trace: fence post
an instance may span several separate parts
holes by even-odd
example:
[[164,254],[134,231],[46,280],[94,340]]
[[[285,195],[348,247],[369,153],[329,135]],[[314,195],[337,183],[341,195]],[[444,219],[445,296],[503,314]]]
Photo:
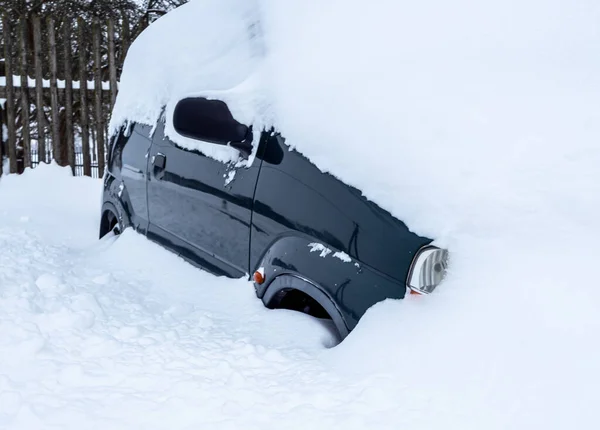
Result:
[[84,176],[91,176],[91,163],[90,154],[88,113],[88,107],[87,98],[88,94],[87,75],[87,52],[86,48],[84,23],[82,18],[78,18],[77,23],[78,28],[79,62],[79,70],[80,86],[79,90],[80,94],[80,110],[82,150],[83,172]]
[[27,31],[28,25],[26,17],[22,16],[20,24],[20,38],[21,60],[21,109],[22,131],[23,153],[23,168],[27,168],[31,167],[30,129],[29,118],[30,111],[29,96],[28,70],[27,47]]
[[1,103],[0,106],[0,179],[3,174],[3,168],[4,152],[3,154],[4,148],[4,139],[3,135],[4,113],[4,107]]
[[[0,103],[0,180],[3,174],[4,150],[4,134],[3,130],[4,130],[3,126],[4,122],[4,107],[5,109],[4,103]],[[2,35],[0,35],[0,54],[4,53],[4,41]],[[3,23],[3,17],[0,17],[0,19]]]
[[57,164],[61,166],[65,165],[62,148],[59,126],[59,120],[58,113],[59,109],[57,83],[57,65],[56,48],[55,23],[53,18],[49,17],[47,20],[47,24],[49,43],[50,80],[51,110],[52,134],[52,147],[53,157]]
[[12,53],[11,49],[12,43],[11,30],[12,32],[10,21],[6,15],[2,17],[3,24],[4,42],[6,85],[6,105],[7,115],[6,115],[8,134],[8,146],[10,173],[17,173],[16,145],[15,114],[15,105],[13,75],[13,68]]
[[126,55],[129,48],[130,40],[130,29],[128,17],[127,13],[122,12],[122,20],[121,43],[121,49],[120,56],[121,54],[120,64],[123,65],[125,60]]
[[41,32],[41,22],[38,16],[33,16],[34,44],[34,60],[36,87],[36,102],[38,137],[38,163],[47,162],[46,153],[45,130],[44,126],[45,120],[43,93],[42,45]]
[[111,111],[114,106],[116,100],[117,92],[117,74],[116,69],[115,46],[114,38],[115,36],[115,31],[114,22],[112,18],[108,22],[108,53],[109,67],[110,85],[111,103],[110,105]]
[[95,18],[93,25],[93,44],[94,56],[93,67],[94,71],[95,103],[95,113],[96,119],[95,123],[96,141],[98,168],[98,176],[102,178],[104,171],[105,152],[104,137],[104,131],[102,105],[102,88],[101,65],[101,54],[100,49],[101,29],[98,18]]
[[64,35],[63,33],[64,43],[65,97],[65,119],[66,131],[65,135],[66,139],[67,155],[67,159],[74,176],[75,174],[74,135],[73,130],[73,84],[71,54],[71,21],[63,23]]

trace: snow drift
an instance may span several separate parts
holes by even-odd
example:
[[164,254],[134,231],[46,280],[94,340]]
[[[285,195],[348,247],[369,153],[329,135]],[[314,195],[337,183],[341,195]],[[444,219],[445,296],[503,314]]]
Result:
[[[454,259],[451,279],[435,295],[379,304],[369,312],[349,338],[332,350],[324,349],[334,338],[321,321],[296,312],[265,310],[248,281],[212,277],[132,232],[98,241],[100,180],[71,177],[70,169],[42,165],[20,176],[8,175],[0,180],[0,429],[192,429],[401,429],[596,429],[600,420],[595,406],[598,383],[598,303],[593,283],[558,289],[565,277],[554,276],[575,267],[589,274],[597,255],[566,248],[559,260],[541,248],[508,247],[500,238],[481,240],[486,246],[474,250],[457,247],[454,253],[470,257]],[[474,242],[466,237],[459,242],[470,246]],[[466,282],[471,286],[468,297],[463,292]]]

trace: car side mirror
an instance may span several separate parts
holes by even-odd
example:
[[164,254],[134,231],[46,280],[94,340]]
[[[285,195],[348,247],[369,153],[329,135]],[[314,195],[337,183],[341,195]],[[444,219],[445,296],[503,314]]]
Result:
[[248,157],[252,150],[250,128],[236,121],[225,103],[219,100],[209,100],[205,98],[187,98],[178,102],[175,108],[173,116],[173,124],[176,131],[183,136],[216,144],[229,145],[240,151],[244,157]]

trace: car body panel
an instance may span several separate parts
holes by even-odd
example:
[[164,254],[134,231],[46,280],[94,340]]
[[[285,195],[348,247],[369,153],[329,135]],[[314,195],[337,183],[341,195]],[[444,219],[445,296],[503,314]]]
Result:
[[[313,298],[331,315],[343,336],[355,327],[368,308],[385,299],[402,299],[406,293],[406,280],[415,255],[432,240],[410,232],[406,225],[363,196],[360,191],[321,171],[303,155],[289,148],[282,137],[272,132],[262,132],[256,160],[250,168],[221,163],[198,152],[180,148],[164,136],[164,126],[161,122],[150,137],[150,127],[135,125],[129,134],[122,132],[113,142],[104,196],[105,202],[113,202],[134,228],[198,266],[217,275],[242,277],[261,269],[267,282],[255,285],[257,295],[267,304],[272,297],[295,286]],[[156,163],[156,156],[165,159]]]
[[406,225],[363,196],[358,190],[347,185],[333,176],[322,172],[302,154],[288,148],[280,136],[274,134],[269,140],[266,153],[279,151],[284,155],[276,158],[277,163],[273,163],[269,157],[265,157],[256,189],[253,220],[251,266],[256,267],[260,264],[261,256],[277,237],[297,233],[313,238],[313,242],[318,242],[338,251],[342,251],[357,260],[395,279],[405,285],[412,260],[419,249],[430,243],[431,239],[421,237],[411,232]]
[[261,269],[267,282],[262,285],[256,285],[257,296],[263,297],[271,282],[279,276],[284,275],[290,275],[302,278],[319,288],[336,306],[350,331],[354,328],[367,309],[376,303],[389,298],[394,299],[403,299],[406,291],[406,285],[366,265],[362,265],[355,259],[348,260],[336,255],[337,250],[325,247],[316,249],[312,237],[291,235],[280,238],[270,246],[261,263]]
[[117,200],[121,200],[121,205],[134,228],[145,233],[148,226],[147,184],[148,156],[152,142],[149,136],[152,127],[139,124],[133,124],[125,130],[122,130],[113,142],[110,154],[108,173],[119,181],[113,184],[118,185]]
[[204,267],[212,273],[234,277],[241,277],[249,273],[250,226],[251,222],[254,190],[260,168],[260,162],[249,168],[239,168],[214,160],[197,151],[190,151],[177,146],[164,136],[164,125],[162,121],[156,129],[150,154],[150,164],[156,156],[163,156],[166,161],[165,167],[160,169],[153,165],[149,166],[148,202],[150,223],[148,236]]
[[268,307],[272,307],[272,303],[277,301],[277,295],[283,292],[294,290],[298,290],[312,298],[323,308],[332,319],[339,334],[342,339],[348,335],[350,331],[347,325],[346,320],[331,297],[317,285],[299,275],[283,274],[274,278],[269,284],[262,297],[263,303]]

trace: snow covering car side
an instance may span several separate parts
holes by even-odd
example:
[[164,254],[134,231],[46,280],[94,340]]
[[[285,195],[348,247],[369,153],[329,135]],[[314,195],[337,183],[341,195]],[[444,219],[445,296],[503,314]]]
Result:
[[[447,252],[430,245],[433,240],[413,234],[403,222],[364,197],[360,191],[321,171],[303,155],[287,147],[283,136],[271,131],[262,132],[255,159],[250,167],[236,167],[235,163],[224,164],[196,150],[183,149],[165,136],[165,124],[163,120],[152,126],[131,123],[112,138],[104,190],[100,238],[112,231],[118,233],[129,226],[202,268],[217,275],[240,278],[252,274],[257,295],[267,307],[297,310],[322,318],[331,318],[343,339],[355,326],[369,307],[388,298],[403,299],[408,289],[428,294],[443,280],[447,263]],[[236,121],[224,101],[190,98],[179,102],[173,114],[174,127],[181,135],[217,145],[228,145],[237,149],[243,159],[252,154],[251,129]]]

